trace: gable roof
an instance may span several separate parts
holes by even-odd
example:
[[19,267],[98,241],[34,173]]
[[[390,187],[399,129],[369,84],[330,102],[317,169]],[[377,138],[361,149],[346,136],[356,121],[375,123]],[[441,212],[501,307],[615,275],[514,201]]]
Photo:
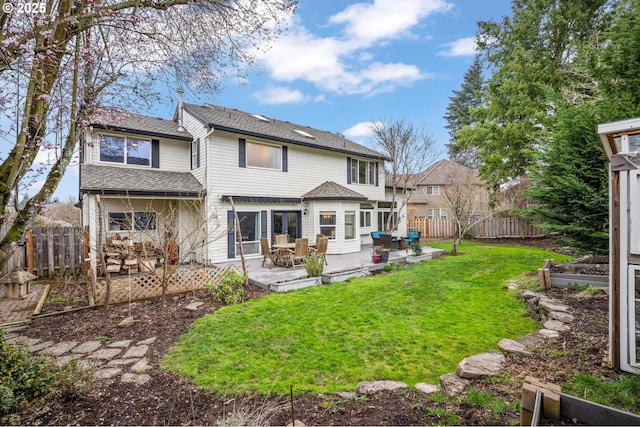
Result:
[[301,196],[305,200],[353,200],[364,201],[369,199],[367,197],[357,192],[331,181],[327,181]]
[[103,108],[98,111],[97,115],[92,118],[91,125],[96,128],[135,133],[149,136],[162,137],[190,141],[194,138],[188,131],[180,130],[177,121],[170,120],[144,115],[125,112],[119,110],[107,108]]
[[415,178],[418,183],[417,185],[446,185],[451,183],[452,178],[459,177],[473,177],[474,183],[480,185],[482,183],[476,171],[463,165],[451,161],[446,159],[442,159],[434,163],[422,172],[416,174]]
[[264,138],[286,143],[316,148],[370,158],[385,160],[390,160],[381,153],[347,139],[335,133],[320,130],[309,127],[245,112],[220,106],[206,104],[202,106],[184,103],[184,109],[201,122],[204,126],[249,136]]
[[80,189],[81,193],[104,194],[119,194],[172,197],[201,197],[204,193],[202,186],[196,178],[189,172],[176,172],[153,169],[126,168],[114,166],[107,166],[88,164],[80,164]]

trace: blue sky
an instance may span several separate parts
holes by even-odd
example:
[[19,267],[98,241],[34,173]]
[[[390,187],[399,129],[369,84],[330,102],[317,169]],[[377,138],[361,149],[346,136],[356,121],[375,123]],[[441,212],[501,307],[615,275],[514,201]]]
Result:
[[[261,59],[258,72],[250,71],[244,79],[229,78],[220,94],[195,93],[185,88],[185,101],[198,104],[207,102],[334,132],[339,132],[356,142],[371,145],[368,123],[378,121],[404,120],[435,138],[441,159],[446,157],[447,134],[443,117],[453,90],[460,89],[463,77],[474,59],[474,36],[477,30],[476,21],[500,19],[511,12],[511,2],[506,0],[300,0],[296,13],[290,20],[287,34],[276,41]],[[62,201],[78,194],[77,165],[69,169],[55,195]],[[166,99],[153,110],[136,112],[170,119],[175,108],[176,93],[166,93]]]

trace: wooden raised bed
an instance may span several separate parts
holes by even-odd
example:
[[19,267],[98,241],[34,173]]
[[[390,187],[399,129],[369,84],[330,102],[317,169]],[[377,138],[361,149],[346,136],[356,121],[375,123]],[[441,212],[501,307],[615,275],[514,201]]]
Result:
[[[608,287],[609,283],[609,275],[583,274],[559,273],[555,273],[551,270],[555,265],[554,259],[547,259],[543,267],[538,270],[540,286],[542,289],[559,288],[567,288],[572,285],[599,287]],[[591,266],[588,264],[571,264],[572,266],[578,268]]]

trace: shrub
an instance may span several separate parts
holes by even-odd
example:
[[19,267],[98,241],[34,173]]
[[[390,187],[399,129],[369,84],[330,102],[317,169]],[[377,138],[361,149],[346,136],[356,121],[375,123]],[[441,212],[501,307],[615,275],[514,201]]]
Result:
[[16,407],[46,394],[55,388],[56,372],[44,357],[32,358],[26,348],[9,345],[4,338],[4,333],[0,329],[0,417],[12,412]]
[[423,250],[422,251],[422,246],[419,242],[415,241],[413,241],[409,246],[410,250],[411,249],[413,256],[418,256],[422,254]]
[[244,287],[246,277],[234,270],[228,270],[222,275],[219,285],[213,282],[209,282],[204,285],[205,288],[210,294],[215,301],[222,302],[228,304],[236,304],[242,302],[248,293]]
[[315,253],[304,258],[302,263],[309,277],[319,277],[322,275],[324,267],[324,257],[316,255]]

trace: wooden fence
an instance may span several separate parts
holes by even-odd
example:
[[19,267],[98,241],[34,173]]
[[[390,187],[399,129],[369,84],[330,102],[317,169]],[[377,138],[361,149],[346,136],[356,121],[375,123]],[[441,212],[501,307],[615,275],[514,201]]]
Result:
[[[521,238],[544,237],[547,233],[542,229],[534,226],[533,220],[517,217],[501,217],[497,218],[484,219],[473,226],[471,230],[471,237],[476,238]],[[407,225],[409,230],[417,230],[421,232],[421,236],[425,238],[453,238],[455,234],[455,221],[451,219],[409,219]]]
[[[85,253],[85,232],[82,227],[33,227],[27,234],[25,241],[21,242],[16,250],[3,269],[2,275],[15,269],[24,269],[40,277],[51,277],[68,273],[77,274],[83,272]],[[0,230],[2,236],[6,230]]]

